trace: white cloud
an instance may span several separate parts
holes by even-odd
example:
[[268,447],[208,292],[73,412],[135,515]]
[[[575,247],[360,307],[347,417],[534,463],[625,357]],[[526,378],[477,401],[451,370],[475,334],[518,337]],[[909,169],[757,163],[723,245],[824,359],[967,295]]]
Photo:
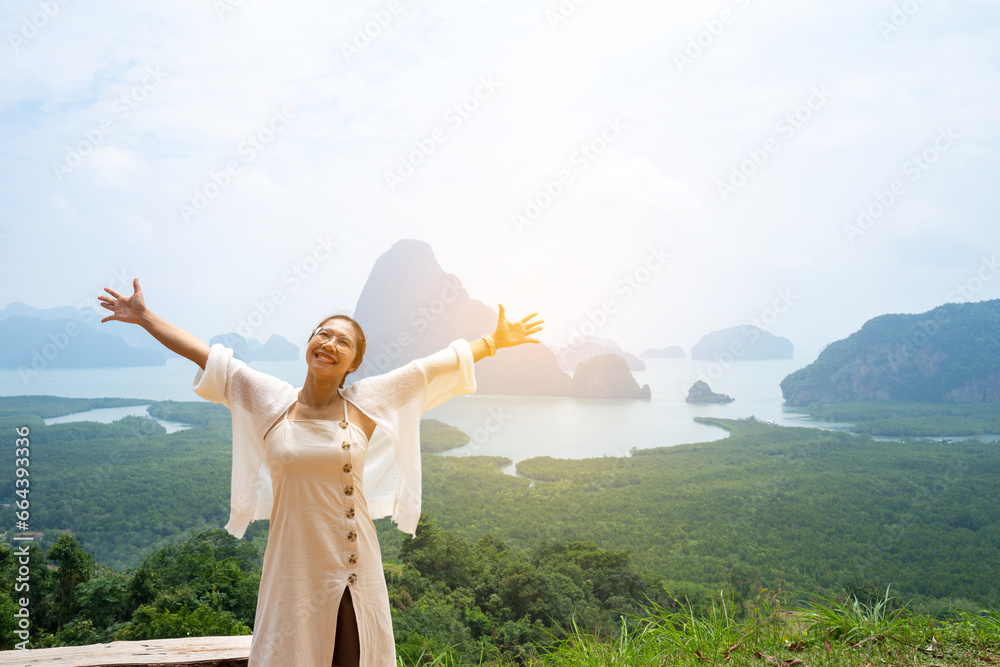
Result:
[[[554,330],[567,329],[660,239],[678,250],[676,260],[611,327],[626,345],[649,340],[661,326],[680,340],[739,319],[779,286],[790,284],[805,293],[785,335],[824,342],[831,332],[816,328],[828,311],[849,323],[888,304],[871,289],[891,271],[892,302],[930,304],[948,283],[941,273],[919,271],[920,259],[944,233],[985,248],[997,245],[995,198],[998,96],[995,3],[933,3],[887,41],[876,30],[887,8],[856,1],[813,0],[799,3],[585,3],[553,29],[544,14],[559,3],[407,3],[349,63],[342,49],[385,3],[263,2],[244,0],[220,18],[210,2],[162,5],[70,3],[19,50],[0,49],[0,196],[19,228],[2,246],[11,261],[0,268],[4,283],[33,285],[9,299],[57,303],[64,287],[52,270],[72,275],[100,255],[98,272],[120,260],[155,285],[164,304],[184,304],[191,291],[215,284],[237,313],[205,300],[184,308],[187,324],[209,335],[232,325],[243,307],[266,292],[316,229],[329,229],[344,241],[344,250],[327,278],[338,286],[334,297],[314,284],[303,286],[296,303],[354,303],[375,258],[401,236],[430,241],[442,263],[486,303],[502,300],[539,310]],[[908,225],[882,225],[851,245],[841,229],[875,193],[900,176],[904,161],[950,122],[963,139],[891,215],[906,217]],[[617,141],[567,188],[526,233],[518,235],[509,218],[562,169],[573,169],[572,155],[616,115],[630,124]],[[816,85],[827,85],[834,97],[725,203],[715,185],[775,131],[781,118],[801,105]],[[177,210],[231,160],[240,160],[240,174],[187,226]],[[107,116],[115,128],[81,165],[59,182],[51,168]],[[386,187],[383,176],[439,127],[447,136],[395,192]],[[673,56],[729,7],[736,16],[689,67],[679,72]],[[295,119],[250,159],[239,151],[244,141],[266,129],[275,108],[294,108]],[[444,115],[491,74],[501,85],[456,127]],[[149,67],[162,69],[165,78],[122,117],[111,106],[142,83]],[[38,4],[29,0],[5,4],[0,33],[16,30]],[[77,245],[73,254],[47,249],[40,262],[28,252],[42,248],[56,225]],[[310,326],[297,309],[272,324],[278,333]]]

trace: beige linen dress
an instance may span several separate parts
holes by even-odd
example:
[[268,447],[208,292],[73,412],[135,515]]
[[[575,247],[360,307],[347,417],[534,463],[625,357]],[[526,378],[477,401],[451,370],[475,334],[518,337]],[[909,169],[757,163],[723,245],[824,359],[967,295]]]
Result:
[[273,500],[248,667],[329,667],[332,661],[339,604],[346,588],[350,587],[359,633],[361,667],[395,667],[396,662],[389,603],[375,528],[365,500],[362,476],[369,441],[360,427],[348,420],[345,398],[343,420],[289,420],[288,411],[264,438],[265,452],[273,486]]

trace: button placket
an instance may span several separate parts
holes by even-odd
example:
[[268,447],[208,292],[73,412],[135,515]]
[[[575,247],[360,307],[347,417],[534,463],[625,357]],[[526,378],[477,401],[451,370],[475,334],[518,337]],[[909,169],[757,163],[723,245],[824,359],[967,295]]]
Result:
[[[356,512],[353,502],[354,484],[352,454],[352,446],[347,431],[349,424],[345,418],[340,423],[341,428],[344,433],[341,445],[345,461],[342,468],[344,479],[344,493],[348,499],[346,511],[347,529],[346,537],[351,548],[356,549],[357,533]],[[358,553],[354,552],[349,554],[348,559],[351,569],[348,575],[348,585],[354,585],[357,580]]]

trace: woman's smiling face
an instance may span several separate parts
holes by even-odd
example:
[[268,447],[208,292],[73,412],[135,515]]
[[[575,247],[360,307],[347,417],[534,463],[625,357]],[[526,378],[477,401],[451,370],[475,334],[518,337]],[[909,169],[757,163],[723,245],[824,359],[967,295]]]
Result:
[[[346,374],[354,370],[353,364],[357,356],[357,333],[352,323],[346,320],[338,318],[330,318],[314,331],[306,350],[307,366],[313,371],[323,375],[332,374]],[[322,328],[329,332],[328,340],[323,341],[324,334],[316,335]],[[344,341],[340,339],[345,339],[350,342],[349,349],[345,349]]]

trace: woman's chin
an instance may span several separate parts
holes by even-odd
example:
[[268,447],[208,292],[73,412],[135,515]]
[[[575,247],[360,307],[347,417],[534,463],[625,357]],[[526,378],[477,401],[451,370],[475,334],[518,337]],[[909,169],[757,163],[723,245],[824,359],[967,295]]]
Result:
[[339,369],[338,365],[330,364],[320,361],[315,361],[308,365],[308,370],[318,377],[333,379],[334,377],[339,377],[345,374]]

